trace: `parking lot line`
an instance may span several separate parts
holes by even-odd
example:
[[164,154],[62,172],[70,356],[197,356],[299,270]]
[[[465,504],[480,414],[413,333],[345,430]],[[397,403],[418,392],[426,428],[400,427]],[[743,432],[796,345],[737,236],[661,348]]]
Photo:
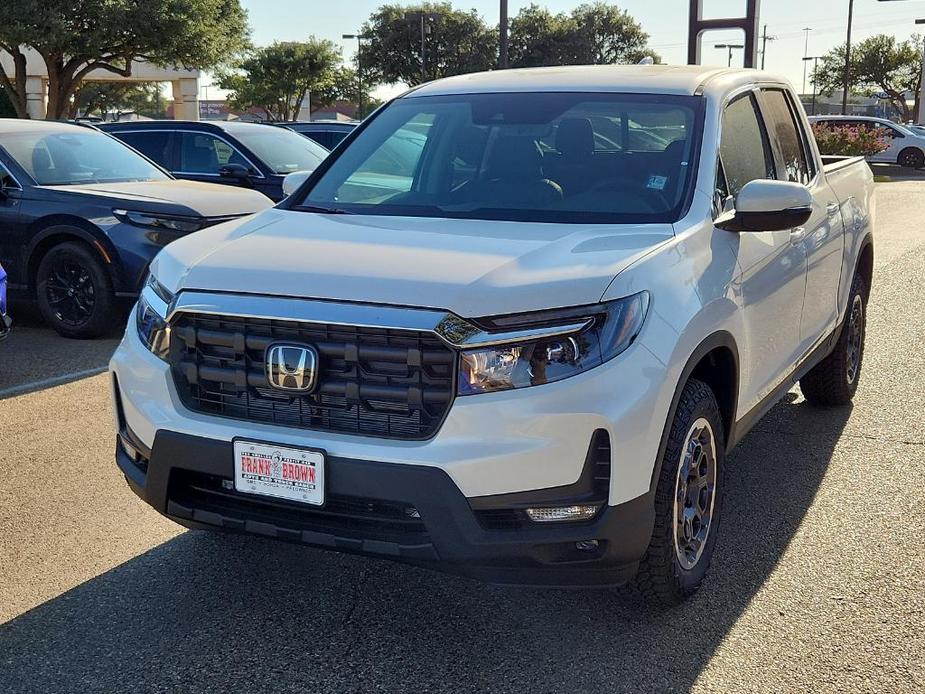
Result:
[[78,371],[49,378],[17,385],[4,389],[0,390],[0,400],[59,385],[97,375],[106,371],[108,367],[97,367],[95,368]]

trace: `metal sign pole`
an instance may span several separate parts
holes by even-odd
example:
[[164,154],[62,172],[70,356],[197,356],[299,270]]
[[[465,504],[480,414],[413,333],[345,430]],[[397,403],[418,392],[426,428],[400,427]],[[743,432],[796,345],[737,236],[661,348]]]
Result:
[[757,65],[759,0],[747,0],[746,17],[703,20],[703,0],[690,0],[688,51],[688,64],[701,64],[701,41],[703,33],[709,30],[724,29],[741,29],[744,33],[744,67],[753,68]]

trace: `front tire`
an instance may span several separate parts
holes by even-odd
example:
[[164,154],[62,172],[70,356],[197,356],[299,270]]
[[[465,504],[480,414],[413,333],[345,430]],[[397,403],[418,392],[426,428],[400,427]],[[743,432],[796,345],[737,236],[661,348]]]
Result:
[[655,493],[656,520],[650,544],[640,564],[636,578],[636,586],[645,598],[664,605],[677,605],[695,593],[701,584],[710,565],[716,540],[722,502],[725,440],[721,415],[714,393],[707,384],[692,378],[684,387],[669,434]]
[[46,323],[64,337],[80,339],[94,338],[103,335],[113,326],[115,318],[115,298],[110,278],[93,252],[85,245],[75,242],[66,242],[52,248],[42,259],[39,265],[36,278],[37,303]]
[[906,148],[900,152],[897,158],[897,164],[902,167],[906,168],[910,168],[918,170],[925,166],[925,154],[919,148]]
[[857,389],[862,366],[866,325],[866,288],[862,277],[858,274],[853,278],[846,317],[837,342],[831,354],[818,364],[799,381],[805,399],[812,404],[822,406],[844,406],[851,402]]

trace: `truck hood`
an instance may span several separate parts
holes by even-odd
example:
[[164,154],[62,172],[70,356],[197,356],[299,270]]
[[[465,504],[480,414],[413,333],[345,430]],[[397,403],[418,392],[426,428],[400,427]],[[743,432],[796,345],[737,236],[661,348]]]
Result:
[[232,186],[172,179],[161,181],[145,181],[110,183],[94,183],[41,187],[46,190],[107,199],[114,205],[133,206],[142,211],[157,211],[196,216],[211,217],[234,216],[251,214],[268,208],[273,204],[267,197],[256,191]]
[[273,208],[248,219],[218,225],[176,241],[159,254],[152,268],[162,285],[176,293],[183,289],[286,296],[445,309],[464,317],[494,315],[598,302],[616,274],[655,247],[673,238],[672,225],[577,225],[397,217],[311,214]]

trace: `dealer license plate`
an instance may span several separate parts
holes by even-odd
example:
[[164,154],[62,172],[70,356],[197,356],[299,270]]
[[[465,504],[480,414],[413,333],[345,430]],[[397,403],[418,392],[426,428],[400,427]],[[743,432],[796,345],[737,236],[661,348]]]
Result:
[[234,444],[235,489],[240,492],[284,499],[316,506],[322,506],[325,500],[324,455],[321,451],[278,446],[262,443],[237,440]]

